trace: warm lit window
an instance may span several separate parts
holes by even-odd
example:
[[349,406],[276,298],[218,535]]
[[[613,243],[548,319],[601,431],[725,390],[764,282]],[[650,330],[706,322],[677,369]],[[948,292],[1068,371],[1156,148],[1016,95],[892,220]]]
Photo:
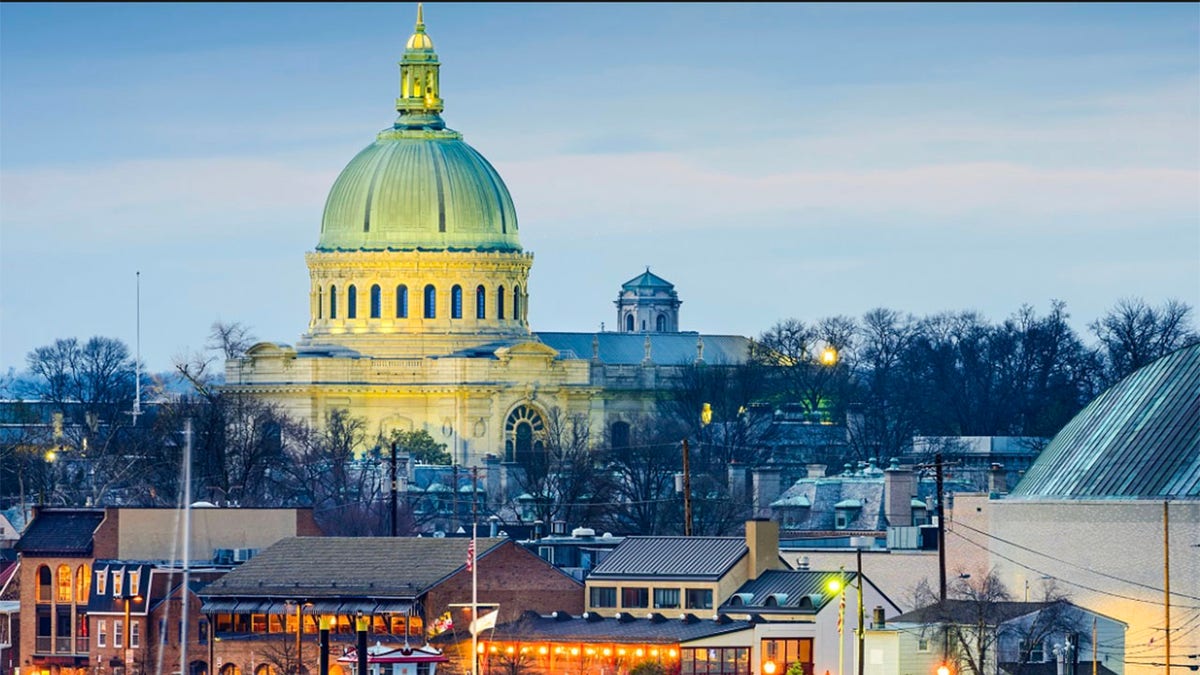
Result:
[[648,589],[643,587],[627,587],[622,589],[622,608],[646,608],[649,604],[649,596]]
[[107,647],[107,621],[104,619],[99,619],[97,623],[96,647]]
[[347,296],[347,319],[353,319],[357,318],[357,293],[356,286],[352,284],[348,287]]
[[370,293],[370,318],[376,319],[381,318],[381,290],[380,286],[376,284],[371,286]]
[[108,570],[106,569],[96,571],[97,585],[97,595],[105,595],[107,586]]
[[478,285],[476,291],[476,319],[486,319],[486,293],[483,285]]
[[70,567],[64,564],[59,566],[57,571],[56,598],[56,602],[63,603],[70,603],[72,600],[73,576]]
[[616,589],[613,587],[592,587],[590,590],[590,602],[591,606],[599,608],[611,608],[616,607]]
[[740,647],[716,648],[680,648],[680,675],[750,675],[750,648]]
[[436,317],[436,289],[434,285],[430,284],[425,287],[424,292],[424,318],[431,319]]
[[87,565],[83,564],[78,567],[76,571],[76,602],[82,604],[87,603],[89,598],[91,574]]
[[659,609],[673,609],[680,607],[680,593],[678,588],[656,588],[654,591],[654,608]]
[[765,639],[761,641],[760,650],[764,664],[771,661],[776,667],[776,673],[786,673],[793,663],[800,663],[806,675],[811,675],[813,671],[813,642],[811,638],[789,638],[785,639]]
[[710,589],[688,589],[686,593],[686,608],[691,609],[711,609],[713,601],[713,591]]
[[451,319],[462,319],[462,288],[458,285],[452,286],[451,295]]
[[140,587],[140,570],[134,569],[129,571],[128,586],[128,593],[131,595],[137,595]]
[[396,318],[408,318],[408,290],[406,285],[398,285],[396,291]]

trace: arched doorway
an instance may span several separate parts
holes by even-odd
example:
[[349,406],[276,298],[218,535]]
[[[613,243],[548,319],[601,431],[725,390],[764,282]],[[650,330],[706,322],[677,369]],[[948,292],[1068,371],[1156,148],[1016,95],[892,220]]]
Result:
[[516,407],[509,415],[505,424],[505,460],[509,462],[527,462],[531,459],[539,457],[545,452],[544,441],[546,425],[540,412],[528,404],[523,404]]

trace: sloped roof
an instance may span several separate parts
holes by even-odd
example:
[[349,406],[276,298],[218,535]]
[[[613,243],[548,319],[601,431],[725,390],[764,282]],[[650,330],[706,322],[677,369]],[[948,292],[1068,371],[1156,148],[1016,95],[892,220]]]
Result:
[[1008,497],[1012,498],[1108,498],[1123,499],[1200,498],[1200,344],[1175,351],[1132,373],[1095,399],[1078,414],[1051,441]]
[[754,625],[747,621],[724,619],[717,621],[710,618],[703,619],[687,613],[681,619],[677,613],[672,617],[656,613],[647,618],[645,614],[634,617],[627,614],[621,619],[605,618],[592,614],[587,618],[564,615],[552,616],[537,616],[532,613],[527,614],[515,622],[498,625],[493,633],[489,632],[489,639],[500,641],[504,640],[573,642],[592,643],[677,644],[748,629]]
[[626,538],[605,560],[592,570],[589,576],[590,580],[636,577],[652,575],[656,578],[716,579],[721,577],[739,560],[748,553],[745,540],[740,537],[631,536]]
[[93,534],[104,519],[105,513],[102,509],[46,509],[39,512],[28,526],[15,548],[24,555],[57,556],[91,556],[93,549]]
[[[903,623],[931,624],[946,621],[958,624],[975,624],[980,620],[981,603],[967,600],[947,600],[943,603],[930,605],[897,616],[890,622]],[[1020,602],[999,601],[986,604],[985,610],[987,614],[985,618],[989,625],[995,625],[1042,610],[1055,604],[1054,602]]]
[[[203,589],[203,597],[299,595],[314,598],[354,596],[411,598],[419,595],[465,566],[469,538],[379,537],[294,537],[281,540]],[[501,538],[480,538],[477,545],[479,558],[509,541]]]
[[645,272],[622,284],[622,289],[631,290],[639,288],[656,288],[673,289],[674,285],[661,277],[654,274],[647,268]]
[[665,333],[575,332],[539,332],[535,335],[542,343],[558,351],[561,358],[591,359],[593,355],[593,341],[598,342],[599,359],[602,363],[612,365],[638,365],[643,363],[645,356],[645,342],[648,336],[651,344],[650,358],[653,364],[666,366],[689,365],[695,362],[698,354],[697,339],[703,339],[703,361],[710,365],[737,365],[747,362],[751,343],[750,338],[733,335],[701,335],[695,332]]
[[[755,579],[745,582],[721,607],[721,611],[756,611],[799,610],[817,612],[831,600],[837,598],[838,594],[829,590],[828,585],[830,581],[837,579],[848,585],[855,581],[856,575],[852,570],[844,574],[834,571],[766,570]],[[813,602],[802,607],[802,598],[808,598]],[[768,607],[768,601],[773,595],[776,602]]]

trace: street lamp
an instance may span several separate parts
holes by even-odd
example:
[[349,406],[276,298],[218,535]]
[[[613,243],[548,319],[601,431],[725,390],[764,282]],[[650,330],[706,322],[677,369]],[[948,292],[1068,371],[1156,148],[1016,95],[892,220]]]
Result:
[[131,656],[130,652],[131,646],[131,635],[132,631],[131,622],[131,601],[138,603],[142,602],[142,597],[136,593],[136,589],[133,589],[132,594],[128,592],[122,594],[124,614],[123,635],[123,660],[126,671],[130,670],[131,662]]
[[295,605],[296,609],[296,618],[297,622],[295,643],[296,651],[296,667],[295,671],[296,675],[302,674],[303,660],[302,643],[303,621],[303,612],[304,608],[313,606],[311,602],[296,600],[287,600],[284,605]]

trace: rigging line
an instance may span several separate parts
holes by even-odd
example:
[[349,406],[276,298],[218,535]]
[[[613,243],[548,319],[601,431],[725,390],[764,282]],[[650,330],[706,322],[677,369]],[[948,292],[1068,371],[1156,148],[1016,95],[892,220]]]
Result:
[[[1056,557],[1046,553],[1024,546],[970,526],[962,522],[956,521],[951,524],[955,527],[961,527],[1022,550],[1062,563],[1067,564],[1082,570],[1117,581],[1137,586],[1160,593],[1164,592],[1163,588],[1157,587],[1108,574],[1086,566]],[[1178,595],[1189,599],[1200,600],[1200,596],[1194,596],[1172,591],[1172,595]]]
[[[1010,558],[972,540],[961,533],[948,530],[948,533],[953,534],[968,543],[981,549],[990,554],[1005,560],[1018,566],[1058,580],[1073,586],[1104,595],[1159,606],[1158,601],[1139,598],[1102,590],[1072,581],[1066,578],[1050,575],[1043,571]],[[1187,609],[1200,609],[1200,606],[1182,605],[1172,605],[1175,607]]]

